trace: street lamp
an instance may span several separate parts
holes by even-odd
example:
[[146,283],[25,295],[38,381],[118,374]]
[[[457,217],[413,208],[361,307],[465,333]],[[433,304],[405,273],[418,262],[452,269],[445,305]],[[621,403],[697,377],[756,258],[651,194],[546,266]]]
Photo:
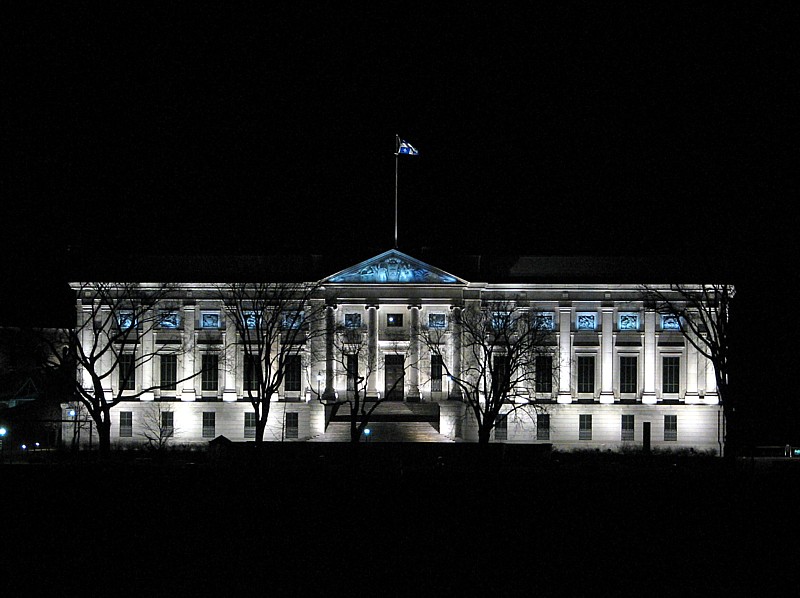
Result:
[[321,382],[323,378],[323,371],[318,371],[318,373],[316,377],[318,385],[317,393],[318,395],[318,400],[321,396],[321,392],[320,394],[321,386]]
[[0,427],[0,464],[4,463],[5,440],[8,430],[4,427]]

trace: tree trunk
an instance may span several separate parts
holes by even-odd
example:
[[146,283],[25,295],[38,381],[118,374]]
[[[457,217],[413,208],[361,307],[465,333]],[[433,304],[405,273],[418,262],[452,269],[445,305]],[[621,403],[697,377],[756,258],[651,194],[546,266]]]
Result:
[[104,410],[99,413],[99,417],[94,419],[97,431],[98,439],[98,451],[100,455],[107,456],[110,452],[110,445],[111,425],[110,410]]

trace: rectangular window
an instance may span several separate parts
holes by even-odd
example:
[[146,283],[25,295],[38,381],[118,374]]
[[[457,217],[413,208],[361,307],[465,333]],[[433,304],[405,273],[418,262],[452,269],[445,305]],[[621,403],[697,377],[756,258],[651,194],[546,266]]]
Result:
[[180,314],[176,311],[166,310],[168,311],[162,311],[159,315],[159,326],[164,329],[176,329],[180,328]]
[[621,428],[621,441],[634,441],[634,415],[622,415]]
[[580,414],[579,417],[579,440],[592,440],[592,415],[588,414]]
[[200,327],[203,329],[218,329],[220,326],[220,315],[218,311],[209,311],[207,312],[202,312],[200,318]]
[[537,440],[550,440],[550,414],[538,414],[536,424],[536,436]]
[[297,412],[287,412],[285,415],[285,438],[290,439],[294,439],[298,438],[299,434],[299,417]]
[[344,317],[345,317],[345,327],[349,329],[356,329],[361,328],[362,324],[362,315],[359,313],[346,313]]
[[662,392],[666,394],[675,394],[679,393],[680,367],[680,358],[676,356],[664,356],[662,362]]
[[300,355],[293,354],[295,355],[287,355],[285,363],[284,386],[284,392],[295,392],[301,390],[301,360]]
[[162,432],[164,436],[172,436],[174,432],[174,413],[171,411],[161,411],[161,424]]
[[636,393],[638,390],[638,358],[635,356],[620,356],[620,393]]
[[679,317],[675,315],[665,314],[661,314],[661,326],[662,330],[681,330],[681,322]]
[[123,438],[128,438],[132,437],[133,425],[132,427],[133,413],[130,411],[120,411],[119,430],[119,436]]
[[132,353],[124,353],[119,356],[119,388],[122,390],[135,390],[135,355]]
[[552,393],[553,363],[553,358],[549,355],[537,355],[535,359],[535,393],[541,393],[548,394]]
[[533,325],[535,329],[542,330],[554,330],[555,324],[554,314],[550,313],[542,312],[534,315],[533,321]]
[[201,387],[203,391],[214,391],[218,390],[219,371],[218,364],[218,356],[213,354],[202,354],[202,382]]
[[582,393],[593,394],[595,389],[595,357],[592,355],[579,355],[577,359],[577,389],[578,393]]
[[137,327],[137,323],[134,311],[130,310],[120,310],[117,315],[117,319],[118,325],[121,330],[125,330]]
[[244,354],[243,375],[243,390],[248,391],[253,391],[258,390],[259,385],[259,381],[257,367],[257,357],[250,354]]
[[597,320],[597,315],[593,313],[578,313],[576,319],[576,324],[577,330],[582,331],[592,331],[596,330]]
[[300,311],[284,311],[281,315],[281,326],[283,330],[299,329],[302,326],[304,318],[304,312]]
[[215,438],[215,412],[202,412],[202,438]]
[[493,360],[492,383],[492,391],[495,399],[507,396],[510,391],[510,377],[508,355],[495,355]]
[[677,415],[664,415],[664,441],[677,441]]
[[444,313],[430,313],[428,317],[428,327],[434,329],[446,329],[446,317]]
[[255,412],[244,412],[244,439],[254,439],[256,435],[256,416]]
[[495,441],[507,441],[507,414],[498,414],[495,424]]
[[618,317],[618,329],[621,331],[630,330],[635,331],[639,329],[639,313],[620,313]]
[[160,358],[160,386],[162,390],[176,390],[177,372],[177,355],[162,355]]
[[391,313],[387,314],[387,318],[386,323],[387,327],[403,327],[403,314],[395,313]]
[[356,389],[358,377],[358,356],[353,354],[348,354],[346,357],[347,383],[347,391],[355,391]]
[[431,392],[442,392],[442,379],[443,363],[442,356],[438,354],[431,354]]

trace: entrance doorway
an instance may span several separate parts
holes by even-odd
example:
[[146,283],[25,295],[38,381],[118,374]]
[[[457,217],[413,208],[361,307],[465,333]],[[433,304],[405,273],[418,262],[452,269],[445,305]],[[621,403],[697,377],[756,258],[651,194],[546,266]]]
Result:
[[385,355],[385,396],[386,400],[402,401],[404,398],[404,355]]

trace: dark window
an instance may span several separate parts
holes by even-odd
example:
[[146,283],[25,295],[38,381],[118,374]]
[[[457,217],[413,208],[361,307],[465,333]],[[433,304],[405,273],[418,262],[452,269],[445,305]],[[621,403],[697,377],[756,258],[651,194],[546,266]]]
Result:
[[495,441],[503,441],[507,440],[507,414],[498,414],[495,424]]
[[442,356],[434,353],[431,357],[431,392],[442,392],[442,379],[443,363]]
[[347,383],[347,391],[355,391],[356,389],[358,377],[358,356],[353,354],[348,354],[346,357]]
[[580,414],[579,417],[579,440],[592,440],[592,415],[588,414]]
[[538,414],[536,426],[537,424],[536,434],[537,440],[550,440],[550,414]]
[[244,357],[243,374],[244,374],[243,381],[243,390],[248,391],[258,390],[259,385],[259,381],[257,367],[257,357],[246,353]]
[[128,438],[132,437],[132,427],[133,413],[129,411],[121,411],[120,414],[120,423],[119,436]]
[[634,415],[621,415],[621,441],[634,441]]
[[506,397],[509,392],[509,369],[508,356],[504,355],[495,355],[493,361],[492,389],[494,398]]
[[637,366],[638,360],[636,356],[620,356],[620,393],[636,393],[638,389],[637,388],[638,368]]
[[202,438],[215,438],[215,412],[202,412]]
[[663,393],[677,394],[679,391],[680,367],[680,358],[676,356],[671,356],[667,357],[664,357],[662,363],[662,389]]
[[287,412],[285,415],[285,438],[290,439],[294,439],[298,438],[299,434],[299,420],[298,413],[294,412]]
[[387,314],[387,327],[403,327],[403,314],[395,313]]
[[677,415],[664,415],[664,441],[677,441]]
[[535,359],[535,392],[540,393],[552,393],[553,358],[549,355],[537,355]]
[[301,360],[300,355],[287,355],[285,363],[284,386],[284,391],[289,392],[301,391]]
[[135,369],[134,364],[135,356],[131,353],[124,353],[119,356],[119,387],[123,390],[135,390]]
[[160,358],[160,386],[162,390],[176,390],[177,372],[177,355],[162,355]]
[[218,390],[219,370],[218,365],[218,356],[213,354],[204,354],[202,357],[202,391],[214,391]]
[[578,393],[594,393],[595,385],[595,357],[583,355],[578,357],[577,361],[578,371],[577,389]]
[[256,417],[255,412],[244,412],[244,439],[250,439],[255,438],[256,434]]
[[174,432],[174,413],[170,411],[161,411],[161,425],[162,431],[165,436],[172,436]]

